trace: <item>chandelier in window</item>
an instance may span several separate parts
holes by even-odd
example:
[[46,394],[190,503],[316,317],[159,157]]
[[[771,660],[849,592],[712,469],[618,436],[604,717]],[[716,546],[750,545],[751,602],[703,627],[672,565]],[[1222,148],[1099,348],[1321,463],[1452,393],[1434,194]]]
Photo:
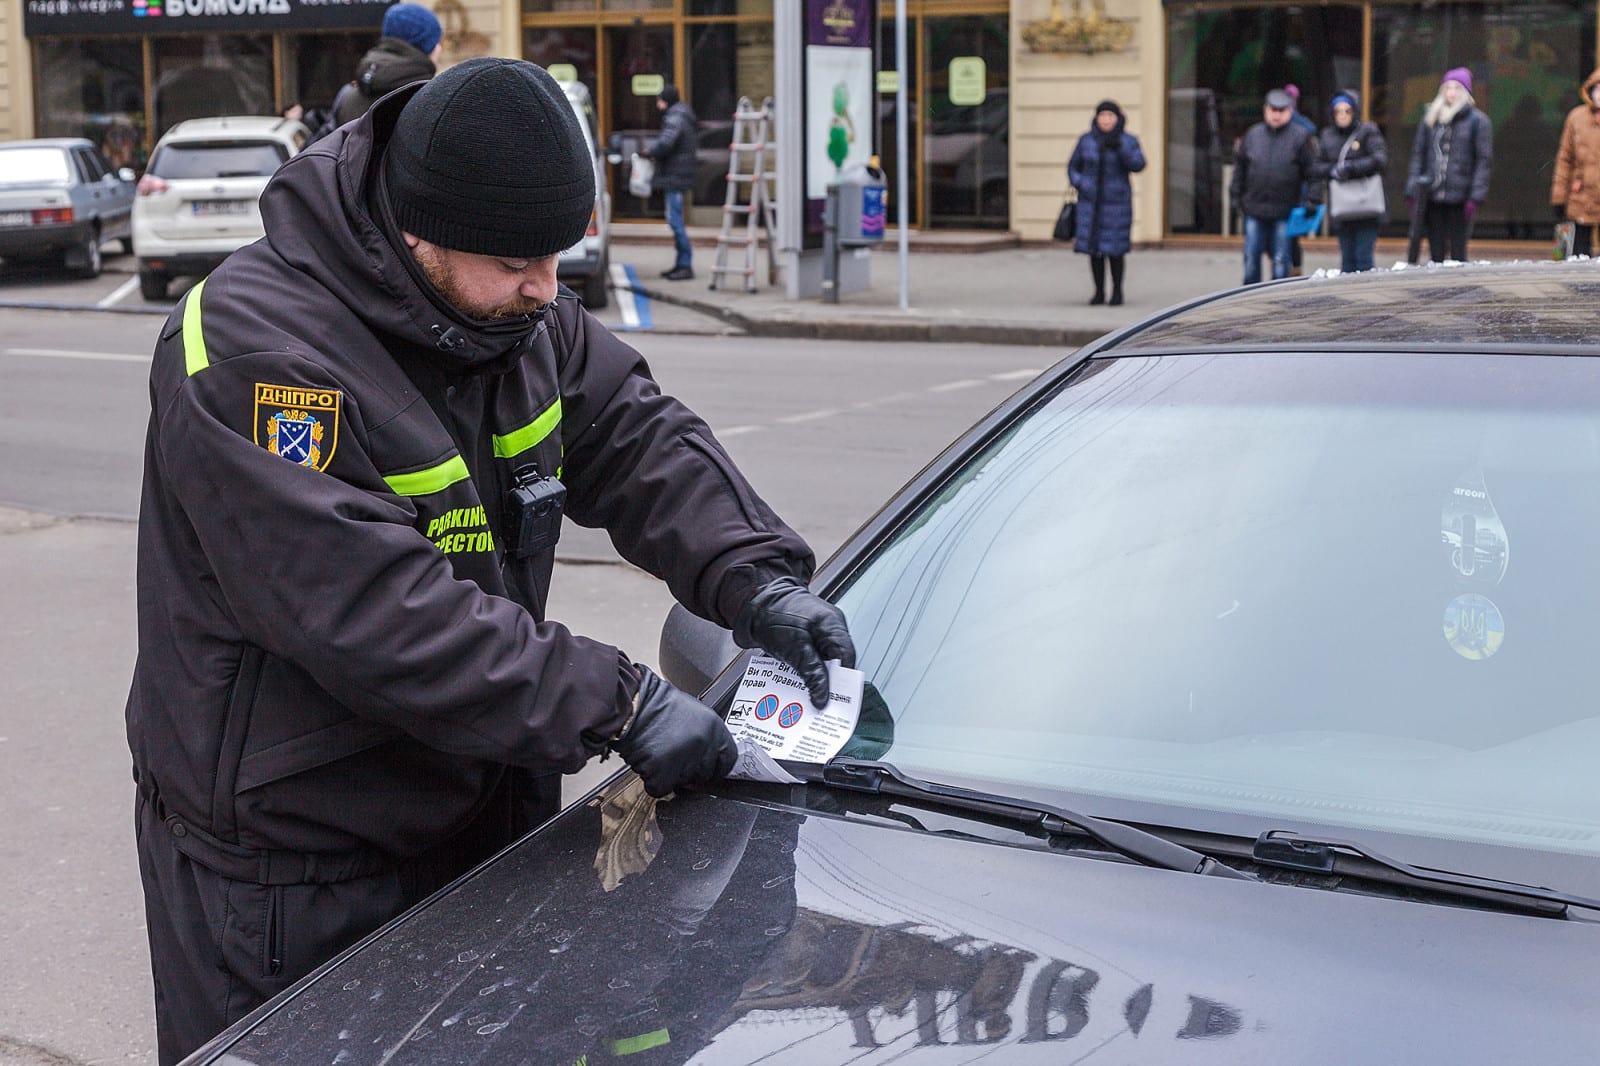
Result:
[[1131,43],[1134,33],[1134,21],[1110,18],[1106,15],[1104,0],[1091,0],[1088,14],[1084,13],[1082,0],[1072,0],[1072,15],[1063,15],[1061,0],[1051,0],[1049,17],[1022,24],[1021,32],[1024,41],[1033,52],[1079,53],[1088,54],[1122,50]]

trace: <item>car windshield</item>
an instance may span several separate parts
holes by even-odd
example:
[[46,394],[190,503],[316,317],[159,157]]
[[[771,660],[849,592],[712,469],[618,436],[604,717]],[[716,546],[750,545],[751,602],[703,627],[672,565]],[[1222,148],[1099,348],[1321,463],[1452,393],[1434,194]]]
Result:
[[58,148],[15,148],[0,150],[0,185],[60,184],[69,181],[69,174],[66,154]]
[[286,148],[273,141],[264,140],[256,142],[197,142],[168,144],[159,150],[149,168],[150,173],[165,179],[210,179],[247,176],[270,176],[287,157]]
[[1566,867],[1600,855],[1600,709],[1589,674],[1600,560],[1600,362],[1556,356],[1263,354],[1124,358],[1096,362],[971,460],[853,575],[839,599],[858,644],[858,664],[895,719],[888,761],[927,778],[975,777],[1019,790],[1066,790],[1082,810],[1161,809],[1163,824],[1195,824],[1194,812],[1217,812],[1260,829],[1318,824],[1551,853]]

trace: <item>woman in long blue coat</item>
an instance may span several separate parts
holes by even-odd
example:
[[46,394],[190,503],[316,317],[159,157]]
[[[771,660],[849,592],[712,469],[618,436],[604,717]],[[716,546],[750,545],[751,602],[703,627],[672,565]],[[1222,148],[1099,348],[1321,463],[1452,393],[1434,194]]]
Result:
[[1122,305],[1125,257],[1130,248],[1132,197],[1129,175],[1143,170],[1146,162],[1138,139],[1125,131],[1125,115],[1114,101],[1104,100],[1097,107],[1091,129],[1079,138],[1068,165],[1068,179],[1078,194],[1074,251],[1089,255],[1094,286],[1093,305],[1106,304],[1105,275],[1108,260],[1113,284],[1109,304]]

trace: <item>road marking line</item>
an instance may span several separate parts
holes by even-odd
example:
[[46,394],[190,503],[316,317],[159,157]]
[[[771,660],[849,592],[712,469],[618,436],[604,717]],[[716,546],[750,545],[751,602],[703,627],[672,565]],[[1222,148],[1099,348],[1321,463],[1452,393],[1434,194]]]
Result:
[[7,355],[35,357],[149,363],[152,355],[146,355],[50,349],[20,348],[0,349]]
[[653,316],[649,297],[637,288],[639,283],[635,268],[630,264],[614,263],[609,266],[613,292],[623,319],[624,328],[628,330],[653,330]]
[[840,413],[838,409],[821,409],[794,415],[781,417],[774,420],[780,424],[795,424],[812,421],[828,417]]
[[630,288],[626,265],[621,263],[611,263],[608,268],[613,293],[625,328],[634,329],[639,326],[639,317],[633,293]]
[[758,425],[746,425],[739,425],[717,430],[714,434],[719,438],[723,438],[740,435],[753,432],[761,432],[765,427]]
[[1007,372],[998,373],[990,375],[990,380],[999,381],[1010,381],[1030,379],[1042,373],[1041,369],[1028,368]]
[[932,392],[949,392],[978,386],[984,383],[978,379],[961,379],[929,387],[927,391]]
[[108,307],[118,303],[138,287],[139,280],[136,276],[129,279],[105,297],[96,303],[96,307]]

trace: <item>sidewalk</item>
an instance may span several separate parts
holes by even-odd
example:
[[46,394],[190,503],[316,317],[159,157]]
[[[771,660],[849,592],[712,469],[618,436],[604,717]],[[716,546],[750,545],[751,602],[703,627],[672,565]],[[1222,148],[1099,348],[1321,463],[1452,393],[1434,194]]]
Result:
[[[1076,347],[1175,304],[1237,286],[1243,273],[1240,251],[1217,242],[1197,247],[1136,248],[1127,258],[1124,306],[1087,306],[1092,290],[1088,259],[1061,245],[1023,245],[1001,233],[976,241],[976,235],[953,235],[944,242],[921,234],[908,254],[909,310],[900,310],[899,251],[893,235],[870,254],[871,289],[842,295],[837,305],[816,298],[789,302],[780,288],[762,285],[755,293],[745,292],[737,275],[723,275],[724,288],[710,289],[716,229],[691,227],[696,278],[672,283],[659,276],[674,260],[666,226],[632,223],[614,227],[612,259],[635,267],[637,293],[705,315],[728,329],[753,335],[844,339],[998,343]],[[1339,267],[1337,241],[1326,239],[1306,242],[1304,273]],[[1542,257],[1543,248],[1481,243],[1473,247],[1477,254],[1500,259]],[[1375,264],[1383,270],[1404,257],[1404,241],[1380,241]],[[730,249],[730,264],[742,261],[743,251]],[[760,281],[766,281],[763,250]]]

